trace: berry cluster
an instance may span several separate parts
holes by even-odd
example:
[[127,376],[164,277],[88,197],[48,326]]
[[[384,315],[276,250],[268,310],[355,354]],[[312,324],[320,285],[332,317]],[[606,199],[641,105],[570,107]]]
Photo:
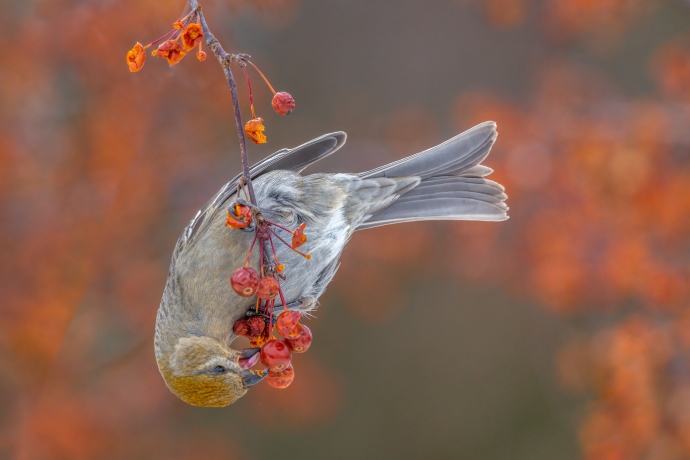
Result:
[[[249,337],[251,347],[261,347],[260,359],[269,369],[267,380],[270,385],[276,388],[285,388],[290,385],[294,378],[294,371],[291,362],[291,352],[302,353],[310,347],[312,339],[311,331],[299,322],[302,313],[288,310],[279,279],[283,277],[284,267],[277,258],[273,237],[307,259],[311,256],[296,249],[308,241],[305,233],[306,223],[300,224],[295,232],[265,219],[257,209],[243,202],[234,202],[228,209],[226,225],[234,229],[248,230],[253,227],[255,234],[246,258],[244,266],[237,269],[230,278],[231,286],[236,293],[243,297],[256,296],[256,305],[253,311],[248,312],[249,318],[240,319],[234,324],[233,329],[236,335]],[[280,298],[285,311],[278,317],[275,326],[283,340],[278,340],[273,334],[273,314],[276,296]],[[257,241],[259,241],[260,261],[260,273],[249,266],[250,258]],[[244,368],[251,368],[258,360],[258,354],[239,363]],[[286,242],[275,230],[284,230],[292,235],[291,243]],[[266,256],[270,253],[273,260]]]
[[294,379],[294,369],[291,361],[293,353],[302,353],[308,350],[312,341],[312,334],[308,327],[300,323],[301,313],[287,310],[280,314],[276,322],[276,328],[283,338],[279,340],[274,336],[265,334],[268,330],[263,317],[259,316],[253,316],[247,319],[238,320],[234,326],[234,332],[238,335],[244,335],[249,337],[253,346],[262,343],[260,353],[244,360],[240,365],[245,368],[251,367],[260,359],[263,364],[269,368],[268,375],[266,379],[270,386],[282,389],[288,387]]
[[[255,115],[251,84],[246,64],[251,65],[259,74],[273,93],[272,106],[279,115],[289,115],[295,108],[295,101],[289,93],[275,91],[263,73],[250,60],[247,54],[228,54],[222,49],[209,30],[200,7],[194,2],[190,2],[194,8],[186,16],[174,22],[172,30],[145,46],[138,43],[126,53],[126,61],[131,72],[139,72],[145,63],[147,49],[160,43],[151,55],[166,59],[170,66],[177,64],[187,53],[198,46],[197,57],[200,61],[206,60],[206,53],[201,49],[204,35],[210,48],[224,68],[231,62],[241,67],[247,82],[252,119],[242,126],[234,79],[231,72],[225,72],[232,92],[243,163],[243,176],[238,185],[237,201],[229,206],[225,225],[233,229],[254,232],[254,238],[249,249],[244,266],[237,269],[230,278],[231,286],[237,294],[243,297],[256,296],[256,304],[248,318],[239,320],[234,325],[235,334],[249,336],[252,347],[261,347],[260,360],[269,368],[268,383],[277,388],[286,388],[294,380],[294,371],[291,362],[291,352],[305,352],[311,344],[312,336],[308,328],[299,323],[301,314],[288,309],[279,279],[286,279],[283,265],[279,262],[274,243],[274,238],[308,260],[311,256],[296,249],[308,241],[304,231],[307,224],[303,223],[293,231],[265,219],[261,213],[254,197],[243,135],[247,136],[256,144],[266,143],[263,120]],[[277,320],[277,328],[284,340],[277,340],[273,333],[273,319],[276,297],[280,298],[284,311]],[[257,241],[260,254],[260,273],[249,267],[250,258]],[[248,358],[241,358],[240,365],[247,370],[257,363],[259,354]],[[289,244],[276,231],[288,232],[292,238]],[[246,201],[240,199],[242,194]]]
[[[146,50],[156,44],[162,42],[151,54],[167,60],[169,66],[173,66],[182,60],[187,53],[198,46],[199,48],[196,54],[199,61],[205,61],[206,53],[201,50],[204,34],[200,19],[200,9],[196,8],[183,18],[174,22],[172,30],[145,46],[137,42],[133,48],[126,53],[126,61],[131,72],[137,72],[142,69],[146,58]],[[262,144],[267,142],[264,130],[263,119],[256,116],[254,108],[252,91],[250,79],[246,69],[247,64],[251,65],[260,75],[274,95],[272,101],[272,108],[279,114],[285,116],[293,112],[295,108],[295,100],[288,92],[276,92],[268,80],[255,64],[250,61],[247,54],[232,55],[232,61],[242,68],[247,82],[252,119],[244,125],[244,131],[247,137],[257,144]]]
[[182,60],[187,53],[197,47],[199,47],[196,56],[200,62],[206,60],[206,54],[201,48],[204,35],[199,19],[198,9],[194,9],[185,17],[176,21],[173,25],[173,29],[149,44],[144,46],[137,42],[133,48],[126,53],[126,61],[131,72],[138,72],[143,67],[146,57],[146,50],[152,46],[162,41],[156,50],[151,51],[152,56],[156,56],[167,60],[169,66],[173,66]]
[[253,103],[252,89],[249,75],[246,69],[246,63],[250,64],[259,74],[273,94],[272,105],[273,109],[279,114],[285,116],[293,112],[295,108],[295,102],[293,97],[287,92],[276,92],[268,80],[255,64],[248,60],[249,56],[241,54],[237,56],[236,62],[241,66],[247,82],[252,118],[244,126],[244,130],[247,137],[257,144],[261,144],[266,143],[266,137],[263,132],[265,129],[262,118],[256,116]]

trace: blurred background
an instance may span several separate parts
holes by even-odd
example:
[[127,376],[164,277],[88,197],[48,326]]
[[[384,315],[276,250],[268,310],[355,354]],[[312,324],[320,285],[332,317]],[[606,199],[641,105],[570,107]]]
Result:
[[[271,94],[253,73],[255,105],[266,126],[268,144],[248,148],[252,162],[330,131],[347,131],[348,145],[318,168],[327,171],[362,171],[428,148],[485,120],[497,120],[500,136],[487,162],[510,196],[511,219],[503,223],[444,222],[411,224],[364,231],[354,237],[310,327],[316,340],[309,353],[295,357],[296,382],[283,392],[261,384],[233,406],[219,410],[187,407],[167,390],[155,364],[152,344],[155,318],[175,241],[198,209],[241,168],[229,90],[213,57],[202,63],[189,56],[173,68],[150,55],[142,71],[131,75],[123,57],[136,41],[148,43],[169,30],[184,8],[184,0],[3,0],[0,19],[5,35],[0,77],[0,459],[190,459],[208,455],[225,459],[348,459],[355,458],[667,460],[690,459],[690,126],[690,1],[619,0],[210,0],[202,2],[210,27],[228,51],[249,53],[277,89],[293,94],[298,109],[285,118],[270,109]],[[245,118],[249,118],[248,98],[242,73],[235,71]]]

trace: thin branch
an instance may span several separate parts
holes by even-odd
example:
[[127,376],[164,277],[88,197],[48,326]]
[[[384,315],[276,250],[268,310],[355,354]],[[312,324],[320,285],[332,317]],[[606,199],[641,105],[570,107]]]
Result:
[[253,187],[250,176],[246,143],[241,114],[237,93],[236,83],[229,66],[236,60],[236,56],[225,51],[209,29],[197,0],[189,0],[190,7],[197,10],[202,28],[206,39],[206,43],[209,48],[217,58],[223,70],[230,88],[241,152],[243,176],[248,189],[250,201],[254,206],[258,206],[254,193]]

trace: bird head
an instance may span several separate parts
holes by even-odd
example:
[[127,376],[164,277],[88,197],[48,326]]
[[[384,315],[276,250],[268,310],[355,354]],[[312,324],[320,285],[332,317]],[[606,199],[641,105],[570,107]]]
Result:
[[266,376],[266,371],[257,371],[244,369],[240,364],[240,360],[249,358],[258,352],[258,348],[239,351],[229,348],[216,339],[209,337],[184,337],[179,339],[168,365],[160,368],[167,385],[174,394],[184,401],[194,406],[213,407],[223,407],[231,404],[244,395],[250,387],[262,380]]

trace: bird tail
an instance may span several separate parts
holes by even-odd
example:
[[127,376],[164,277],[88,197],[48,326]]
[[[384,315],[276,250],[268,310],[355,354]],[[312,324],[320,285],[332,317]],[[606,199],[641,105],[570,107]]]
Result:
[[508,208],[504,202],[507,198],[502,185],[484,178],[494,170],[480,164],[488,154],[497,137],[496,124],[490,121],[476,126],[435,147],[381,167],[359,174],[361,179],[396,180],[405,179],[397,188],[399,193],[383,207],[381,203],[357,226],[357,230],[396,223],[425,220],[460,220],[499,221],[506,220]]

